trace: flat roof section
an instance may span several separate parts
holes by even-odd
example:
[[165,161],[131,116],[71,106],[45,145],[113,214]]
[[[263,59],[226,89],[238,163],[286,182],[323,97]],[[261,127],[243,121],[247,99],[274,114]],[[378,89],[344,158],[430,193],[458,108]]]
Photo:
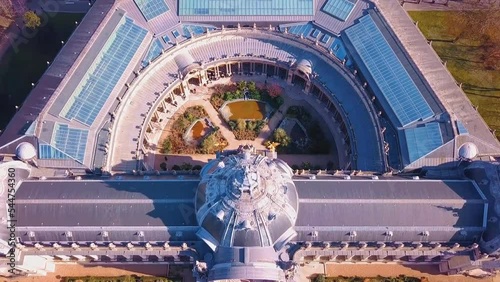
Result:
[[235,0],[231,1],[223,0],[179,0],[178,12],[180,16],[256,16],[282,16],[305,15],[314,15],[314,0],[269,0],[265,1],[259,0]]

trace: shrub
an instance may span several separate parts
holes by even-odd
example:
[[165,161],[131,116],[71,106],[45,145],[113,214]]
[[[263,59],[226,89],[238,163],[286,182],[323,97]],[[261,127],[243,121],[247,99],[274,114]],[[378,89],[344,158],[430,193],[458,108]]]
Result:
[[246,121],[242,119],[238,119],[236,122],[237,127],[236,125],[237,130],[245,130],[247,125]]
[[194,165],[192,169],[195,170],[201,170],[202,168],[202,166],[200,165]]
[[311,167],[312,167],[310,162],[302,162],[301,167],[302,169],[307,170],[311,169]]
[[274,142],[280,143],[280,146],[285,147],[289,146],[291,142],[291,139],[287,134],[285,130],[281,128],[276,128],[273,134],[273,138]]
[[191,170],[193,166],[190,164],[185,162],[180,166],[181,170],[187,170],[185,171],[190,170]]
[[333,170],[334,168],[334,163],[331,161],[330,160],[327,164],[326,169],[329,170]]
[[278,85],[274,84],[270,85],[269,84],[266,88],[267,91],[269,96],[273,98],[280,96],[283,94],[283,88]]
[[200,145],[201,149],[202,152],[206,154],[207,153],[213,152],[215,147],[216,147],[217,141],[216,137],[214,133],[211,133],[202,141]]
[[167,163],[166,162],[162,162],[160,165],[160,169],[164,171],[168,170],[167,169]]
[[255,140],[257,136],[257,135],[254,131],[243,129],[245,130],[237,130],[233,131],[234,134],[236,139],[239,140]]
[[167,154],[171,152],[172,150],[172,143],[170,139],[168,138],[167,138],[163,140],[160,151],[163,154]]
[[181,167],[177,165],[173,165],[172,168],[172,170],[177,170],[175,171],[181,170]]

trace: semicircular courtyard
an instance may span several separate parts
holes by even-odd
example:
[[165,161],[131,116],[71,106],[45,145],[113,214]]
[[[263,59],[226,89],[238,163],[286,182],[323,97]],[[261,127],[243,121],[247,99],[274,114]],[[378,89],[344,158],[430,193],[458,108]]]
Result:
[[[143,165],[149,169],[170,168],[171,164],[186,163],[201,164],[213,157],[214,150],[199,147],[207,137],[209,131],[216,131],[220,138],[209,140],[218,149],[229,150],[236,149],[241,145],[251,144],[264,154],[269,151],[268,144],[279,140],[278,154],[291,165],[315,166],[324,169],[357,169],[379,171],[384,169],[385,163],[380,126],[374,108],[369,102],[362,84],[339,60],[328,54],[318,46],[311,46],[297,38],[265,31],[227,31],[209,33],[202,37],[193,39],[164,53],[147,67],[136,74],[137,78],[129,88],[126,105],[121,108],[117,126],[118,132],[127,132],[136,118],[143,120],[136,135],[136,148],[129,149],[144,152]],[[208,114],[199,123],[187,124],[183,132],[175,132],[174,125],[188,108],[201,105]],[[191,136],[198,127],[204,126],[196,146],[186,150],[172,150],[173,134],[190,135],[187,129],[191,124]],[[113,152],[111,165],[116,168],[122,164],[117,153]],[[305,113],[299,118],[288,110],[298,108]],[[240,83],[251,85],[238,90]],[[215,106],[213,97],[220,98]],[[281,103],[275,102],[277,96]]]

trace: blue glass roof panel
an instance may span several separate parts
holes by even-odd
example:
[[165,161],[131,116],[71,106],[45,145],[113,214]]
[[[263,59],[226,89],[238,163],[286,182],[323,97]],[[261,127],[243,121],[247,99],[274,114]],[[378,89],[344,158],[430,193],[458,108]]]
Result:
[[144,17],[147,21],[148,21],[170,10],[164,0],[134,0],[134,1]]
[[316,29],[315,29],[311,35],[313,38],[317,38],[321,33],[320,30]]
[[438,123],[429,123],[422,126],[406,129],[404,131],[408,149],[409,159],[410,163],[415,161],[431,152],[432,151],[443,145],[443,141],[440,128]]
[[376,92],[377,98],[385,100],[389,105],[396,116],[397,121],[400,125],[405,126],[420,119],[425,119],[430,117],[434,114],[430,107],[385,38],[374,22],[370,15],[366,15],[360,19],[359,23],[347,29],[345,33],[359,55],[363,65],[365,65],[369,73],[373,78],[381,93]]
[[466,129],[464,125],[461,121],[457,121],[457,126],[458,134],[461,135],[465,134],[469,134],[468,130]]
[[76,160],[82,163],[85,155],[86,145],[88,134],[88,130],[70,128],[65,124],[56,124],[54,128],[51,144],[52,146]]
[[352,11],[356,3],[356,0],[329,0],[324,5],[322,10],[326,13],[334,17],[343,21],[344,21],[348,18]]
[[141,65],[144,67],[148,66],[150,62],[159,56],[160,56],[162,51],[163,47],[159,39],[155,39],[150,46],[147,53],[142,62]]
[[47,144],[39,144],[39,149],[38,151],[39,159],[71,159],[71,157],[70,157],[59,150]]
[[282,16],[307,15],[311,16],[314,15],[314,0],[230,0],[179,0],[178,5],[179,15],[182,16],[262,16]]
[[103,48],[71,96],[59,115],[71,120],[75,119],[88,126],[92,124],[120,78],[147,34],[146,30],[134,24],[132,20],[124,17],[108,40]]

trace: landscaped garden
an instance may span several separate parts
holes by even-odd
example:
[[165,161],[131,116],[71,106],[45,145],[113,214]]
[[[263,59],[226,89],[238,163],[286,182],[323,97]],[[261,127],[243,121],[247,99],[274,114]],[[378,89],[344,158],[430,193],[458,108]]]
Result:
[[316,282],[428,282],[427,278],[419,278],[402,275],[395,277],[384,277],[380,276],[367,278],[368,277],[346,277],[342,276],[336,277],[326,277],[323,275],[318,275],[311,281]]
[[160,152],[164,154],[212,154],[225,148],[228,144],[227,142],[220,132],[218,127],[213,126],[210,121],[206,110],[201,106],[195,106],[186,109],[184,113],[178,116],[174,121],[171,127],[171,134],[164,139],[161,144]]
[[456,80],[461,83],[465,92],[473,105],[477,106],[479,112],[490,128],[496,130],[496,136],[500,139],[500,31],[500,9],[486,9],[484,10],[442,11],[410,11],[409,13],[413,20],[418,21],[418,26],[426,38],[432,42],[432,46],[442,60],[446,62],[446,66]]
[[277,129],[275,129],[269,141],[276,142],[280,144],[277,149],[278,153],[289,154],[328,154],[332,146],[325,137],[323,130],[321,128],[320,123],[311,116],[304,107],[298,106],[290,106],[287,111],[284,118]]
[[237,140],[253,140],[257,137],[267,121],[272,115],[284,102],[282,95],[284,90],[276,85],[266,85],[259,87],[253,82],[242,81],[237,84],[233,84],[221,86],[216,86],[210,100],[214,108],[219,111],[235,136]]
[[68,282],[173,282],[182,281],[182,278],[172,279],[162,277],[144,276],[140,276],[132,275],[134,276],[129,276],[107,277],[89,276],[81,277],[65,277],[63,281]]

